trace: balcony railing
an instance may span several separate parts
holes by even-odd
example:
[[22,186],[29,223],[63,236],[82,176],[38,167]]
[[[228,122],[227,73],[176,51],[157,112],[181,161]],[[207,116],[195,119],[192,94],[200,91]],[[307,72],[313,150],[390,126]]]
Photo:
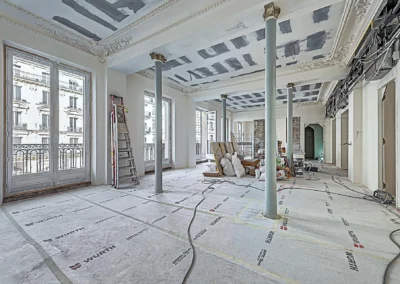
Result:
[[28,128],[27,124],[25,123],[21,124],[19,124],[13,125],[13,129],[16,130],[27,130]]
[[38,83],[41,83],[46,85],[50,85],[50,76],[51,75],[45,74],[40,75],[24,71],[18,69],[14,69],[14,77],[22,79],[27,80]]
[[[13,175],[18,175],[25,174],[46,172],[50,171],[50,145],[46,144],[13,144]],[[82,168],[84,165],[84,149],[83,144],[60,144],[58,152],[59,156],[58,166],[60,170],[64,170],[78,168]]]
[[201,155],[202,153],[202,144],[200,143],[196,143],[196,155]]
[[[144,160],[147,161],[154,161],[155,159],[155,143],[145,143]],[[168,158],[166,157],[165,146],[165,142],[164,144],[163,142],[162,147],[163,158]]]
[[83,88],[82,86],[70,84],[67,82],[60,81],[59,84],[60,89],[82,93],[83,92]]
[[67,127],[67,131],[70,132],[78,133],[82,133],[83,131],[82,127]]
[[39,130],[48,131],[49,129],[49,125],[39,125]]

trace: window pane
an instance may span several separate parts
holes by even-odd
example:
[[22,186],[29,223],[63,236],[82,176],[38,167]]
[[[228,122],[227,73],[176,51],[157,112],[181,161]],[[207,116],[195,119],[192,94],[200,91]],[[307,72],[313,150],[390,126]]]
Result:
[[207,149],[207,154],[212,154],[211,142],[216,142],[216,120],[215,122],[216,116],[216,111],[209,111],[207,114],[208,130]]
[[[14,113],[12,118],[13,122],[12,134],[13,136],[13,166],[12,175],[17,175],[33,173],[48,172],[50,169],[50,151],[48,139],[42,139],[49,136],[49,120],[50,108],[41,104],[43,100],[43,92],[49,92],[49,81],[50,67],[15,55],[13,55],[13,94],[14,99],[13,104]],[[42,127],[44,120],[47,127]]]
[[[145,102],[144,106],[145,110],[145,131],[144,136],[145,146],[144,157],[145,161],[155,161],[155,99],[153,95],[149,93],[145,93]],[[163,97],[162,108],[162,132],[163,154],[164,159],[170,159],[170,152],[171,138],[170,127],[171,123],[170,119],[171,109],[171,104],[169,99]]]
[[84,104],[85,92],[86,77],[63,70],[60,70],[59,77],[59,160],[58,162],[60,170],[64,170],[76,168],[81,168],[85,166],[84,135],[84,114]]

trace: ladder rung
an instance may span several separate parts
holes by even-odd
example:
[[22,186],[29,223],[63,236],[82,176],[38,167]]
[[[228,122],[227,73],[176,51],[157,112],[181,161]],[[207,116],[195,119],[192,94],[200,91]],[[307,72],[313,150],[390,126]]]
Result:
[[126,165],[128,166],[120,166],[119,169],[129,169],[127,168],[131,169],[135,169],[135,167],[130,165]]
[[129,152],[132,150],[129,148],[120,148],[119,147],[118,152]]
[[132,160],[135,158],[131,157],[118,157],[118,160]]
[[121,176],[120,175],[119,180],[128,179],[130,179],[128,178],[132,179],[135,177],[132,175],[123,175],[125,176]]

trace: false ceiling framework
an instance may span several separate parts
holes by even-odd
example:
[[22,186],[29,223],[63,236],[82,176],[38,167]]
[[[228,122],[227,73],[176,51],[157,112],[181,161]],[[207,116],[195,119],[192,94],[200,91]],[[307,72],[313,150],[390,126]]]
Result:
[[[196,99],[205,100],[205,91],[214,93],[214,99],[224,93],[229,94],[234,92],[253,93],[262,88],[264,79],[264,51],[265,39],[262,16],[263,6],[271,1],[263,0],[119,0],[0,0],[0,19],[3,24],[11,24],[93,55],[101,62],[105,62],[108,67],[130,74],[138,72],[143,76],[154,80],[153,63],[148,55],[152,52],[162,53],[169,60],[164,66],[164,84],[190,95]],[[297,86],[337,80],[345,73],[346,67],[372,18],[383,0],[278,0],[273,3],[282,9],[277,21],[277,83],[281,81],[281,88],[291,81]],[[332,88],[323,83],[319,94],[324,96]],[[240,87],[244,85],[248,86],[247,91]],[[336,73],[335,78],[331,78],[332,73]]]
[[[264,49],[265,45],[265,29],[262,21],[259,21],[258,29],[202,49],[179,55],[179,57],[167,61],[163,66],[163,75],[180,84],[187,87],[192,87],[234,78],[264,71],[265,61]],[[333,44],[344,7],[344,1],[333,5],[324,7],[301,16],[280,22],[277,26],[277,68],[283,68],[314,60],[322,59],[331,55]],[[171,54],[177,54],[174,46],[164,48]],[[240,22],[234,26],[240,26]]]
[[[244,93],[243,92],[237,93],[232,93],[228,94],[227,99],[227,109],[232,112],[236,112],[250,110],[254,110],[258,108],[265,108],[265,91],[258,91],[260,92]],[[317,84],[312,84],[295,87],[293,89],[293,103],[308,103],[317,102],[319,94],[321,90],[322,83],[315,83]],[[283,105],[287,103],[287,89],[277,89],[276,98],[276,105]],[[216,103],[221,106],[222,100],[220,99],[215,99],[207,102]]]

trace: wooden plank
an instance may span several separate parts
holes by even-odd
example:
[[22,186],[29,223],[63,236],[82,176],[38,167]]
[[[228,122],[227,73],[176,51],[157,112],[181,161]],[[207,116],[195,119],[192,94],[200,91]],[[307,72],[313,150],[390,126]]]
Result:
[[213,151],[215,162],[217,166],[217,169],[220,176],[224,175],[223,174],[223,170],[222,167],[220,163],[221,160],[224,156],[221,149],[220,144],[219,142],[212,142],[211,145]]
[[225,142],[225,148],[228,154],[229,153],[233,155],[235,151],[234,151],[233,147],[232,142]]

